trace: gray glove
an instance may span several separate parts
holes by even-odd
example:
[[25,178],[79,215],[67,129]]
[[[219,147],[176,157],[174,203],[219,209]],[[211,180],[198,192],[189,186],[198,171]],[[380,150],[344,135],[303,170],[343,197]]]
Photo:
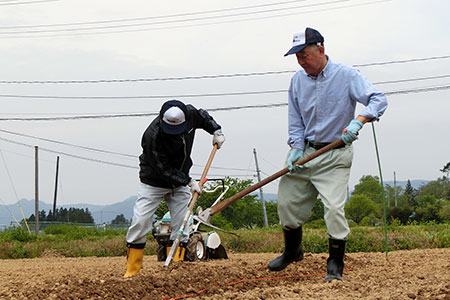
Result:
[[213,139],[212,141],[213,147],[216,143],[217,144],[217,148],[220,149],[225,140],[224,134],[222,133],[221,129],[219,129],[215,131],[213,135]]
[[196,192],[200,195],[202,192],[202,190],[201,190],[199,185],[197,181],[193,179],[191,179],[191,181],[189,183],[190,190],[193,195],[195,191]]

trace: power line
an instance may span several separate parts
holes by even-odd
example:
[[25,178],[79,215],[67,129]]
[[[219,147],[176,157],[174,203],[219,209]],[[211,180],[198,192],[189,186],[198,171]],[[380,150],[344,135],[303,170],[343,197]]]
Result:
[[[0,121],[49,121],[72,120],[112,118],[135,117],[142,117],[155,116],[160,113],[154,112],[150,112],[148,113],[124,113],[120,114],[100,115],[69,116],[63,117],[38,117],[22,118],[16,117],[0,118]],[[267,108],[282,107],[287,106],[287,103],[270,103],[272,104],[251,105],[241,106],[237,106],[214,108],[206,108],[207,111],[227,111],[244,109]],[[450,85],[445,85],[443,86],[435,86],[418,88],[406,89],[394,91],[384,92],[385,95],[394,95],[399,94],[418,93],[436,91],[442,90],[446,90],[450,89]],[[286,90],[282,92],[288,92]]]
[[[122,153],[104,150],[96,148],[83,146],[51,139],[44,138],[25,134],[10,131],[6,130],[0,129],[0,132],[2,132],[23,137],[25,137],[39,140],[58,144],[63,145],[70,146],[87,150],[99,152],[107,154],[111,154],[128,157],[129,158],[137,159],[139,155],[133,155]],[[226,170],[241,171],[251,171],[253,170],[238,168],[216,167],[211,166],[211,168],[216,169]],[[193,167],[205,167],[202,165],[198,165],[194,164]],[[5,141],[14,142],[14,141],[5,139]],[[28,147],[32,147],[34,146],[28,145]],[[27,145],[22,143],[20,145]],[[47,148],[46,151],[50,151]],[[0,151],[1,154],[1,148]]]
[[124,156],[130,158],[136,159],[138,157],[137,155],[133,155],[122,153],[111,151],[103,150],[95,148],[83,146],[78,145],[64,142],[45,138],[33,136],[25,134],[10,131],[6,130],[0,129],[0,132],[2,132],[6,133],[23,137],[31,138],[39,140],[58,144],[63,145],[70,146],[87,150],[99,152],[107,154],[110,154]]
[[[55,151],[50,149],[39,147],[40,150],[60,155],[64,155],[69,157],[90,161],[105,164],[122,167],[136,169],[139,167],[135,166],[129,165],[112,162],[103,160],[95,159],[83,156],[71,154],[69,153],[59,151]],[[23,146],[28,147],[34,148],[34,145],[31,145],[24,143],[0,137],[0,141],[1,140],[11,143]]]
[[0,6],[4,6],[17,5],[31,4],[47,2],[52,2],[61,1],[59,0],[37,0],[35,1],[28,1],[18,2],[4,3],[0,3]]
[[[34,160],[35,158],[35,156],[33,155],[29,155],[18,153],[13,151],[5,150],[0,149],[0,151],[3,151],[5,153],[9,153],[18,156],[25,157],[25,158]],[[54,163],[53,159],[52,161],[40,158],[39,159],[40,162],[44,162],[54,164]]]
[[[382,0],[378,1],[375,1],[344,6],[321,9],[289,13],[267,16],[233,20],[229,20],[217,22],[213,22],[196,24],[190,24],[177,26],[161,27],[145,28],[124,30],[112,31],[95,32],[73,33],[46,35],[17,36],[6,36],[0,37],[0,39],[5,38],[31,38],[52,37],[65,36],[86,35],[109,34],[117,33],[136,32],[142,31],[165,30],[182,28],[185,29],[190,27],[194,27],[219,24],[240,22],[249,21],[272,18],[283,17],[302,14],[318,12],[348,8],[376,4],[384,2],[389,2],[394,0]],[[348,0],[342,0],[345,1],[350,1]]]
[[438,86],[426,87],[411,89],[407,89],[395,91],[388,92],[384,93],[387,95],[402,94],[414,93],[427,92],[435,91],[446,90],[450,89],[450,85],[447,85],[443,86]]
[[435,79],[439,79],[446,78],[450,77],[450,75],[441,75],[437,76],[434,76],[417,78],[409,79],[394,80],[388,81],[375,82],[373,83],[374,85],[385,84],[399,83],[408,82],[418,81]]
[[13,190],[16,197],[17,201],[19,201],[18,195],[14,184],[12,178],[10,174],[9,169],[3,154],[2,150],[0,150],[0,152],[5,168],[7,174],[11,184]]
[[[171,77],[149,78],[125,79],[107,79],[85,80],[7,80],[1,80],[0,84],[83,84],[87,83],[91,84],[106,83],[125,83],[142,82],[165,81],[197,80],[242,77],[276,75],[296,72],[299,70],[283,70],[279,71],[250,72],[242,73],[220,74],[207,75],[189,76]],[[424,61],[446,59],[450,58],[450,55],[445,55],[443,56],[437,56],[421,58],[416,58],[404,60],[376,62],[361,64],[354,64],[353,67],[364,67],[384,65]],[[413,81],[417,80],[432,79],[440,77],[447,77],[450,75],[444,75],[436,77],[427,77],[416,79],[408,79],[400,80],[397,82]],[[380,82],[379,84],[386,83],[384,82]]]
[[89,100],[110,100],[119,99],[123,100],[128,99],[155,99],[178,98],[191,98],[208,97],[229,96],[252,95],[264,94],[281,93],[286,92],[286,90],[269,90],[265,91],[253,91],[239,92],[217,93],[193,94],[166,95],[149,95],[127,96],[64,96],[42,95],[26,95],[4,94],[0,94],[0,98],[15,98],[38,99],[54,99]]
[[[0,118],[0,121],[46,121],[69,120],[94,119],[103,118],[111,118],[134,117],[143,117],[154,116],[159,115],[159,112],[151,112],[147,113],[131,113],[104,115],[92,115],[78,116],[56,117],[42,117],[20,118]],[[257,108],[265,108],[285,106],[288,105],[285,103],[272,103],[274,104],[257,105],[235,106],[231,107],[211,108],[206,108],[207,111],[222,111],[235,110]]]
[[289,73],[297,72],[294,70],[289,70],[285,71],[277,71],[257,72],[243,73],[225,74],[209,75],[189,76],[177,77],[155,78],[148,78],[126,79],[110,79],[88,80],[46,80],[42,81],[34,80],[29,81],[25,80],[21,80],[5,81],[7,80],[0,81],[0,84],[75,84],[94,83],[92,84],[101,83],[119,83],[142,82],[165,81],[195,80],[202,79],[214,79],[223,78],[244,77],[254,76],[273,75]]
[[246,6],[222,9],[210,10],[195,12],[182,13],[157,16],[130,18],[121,19],[105,20],[94,21],[80,22],[69,23],[49,24],[28,25],[10,26],[4,26],[0,27],[0,29],[33,28],[46,27],[57,27],[68,26],[83,25],[96,24],[115,23],[137,21],[155,19],[171,18],[178,17],[187,16],[216,13],[228,11],[242,10],[254,8],[273,6],[280,5],[297,2],[303,2],[308,0],[294,0],[292,1],[288,1],[272,3],[268,3],[259,5]]
[[282,8],[270,9],[259,11],[245,12],[229,14],[225,15],[200,17],[177,20],[171,20],[150,22],[146,23],[131,24],[109,25],[99,26],[95,27],[77,28],[54,29],[36,30],[32,30],[5,32],[0,32],[0,34],[29,34],[42,33],[65,32],[71,32],[91,30],[99,30],[121,28],[137,27],[177,23],[189,22],[205,20],[225,18],[240,16],[274,12],[294,9],[324,5],[332,4],[350,1],[351,0],[336,0],[327,2],[296,6],[292,7]]
[[366,64],[362,64],[352,65],[355,67],[359,67],[374,66],[378,65],[395,64],[411,62],[415,62],[429,60],[441,59],[450,57],[450,55],[446,55],[448,56],[440,56],[424,58],[419,58],[404,60],[400,60],[384,62],[374,63]]
[[[42,99],[65,100],[110,100],[143,99],[148,99],[191,98],[230,96],[255,95],[266,94],[285,93],[289,90],[267,90],[265,91],[248,91],[238,92],[216,93],[194,94],[163,95],[153,95],[121,96],[68,96],[46,95],[28,95],[6,94],[0,94],[0,98],[11,98],[34,99]],[[450,77],[450,75],[443,75],[441,76],[435,76],[426,78],[424,77],[420,78],[412,79],[389,81],[374,83],[375,84],[397,83],[406,82],[417,81],[433,79]],[[446,89],[446,86],[443,86],[438,89]]]

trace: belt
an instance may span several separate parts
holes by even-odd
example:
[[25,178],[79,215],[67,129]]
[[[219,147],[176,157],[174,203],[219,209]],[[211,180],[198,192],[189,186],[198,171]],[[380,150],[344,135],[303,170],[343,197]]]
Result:
[[[318,150],[330,144],[331,144],[331,142],[327,143],[316,143],[312,141],[306,140],[305,141],[305,145],[313,148],[317,150]],[[333,149],[337,149],[345,147],[345,144],[341,144],[343,145],[340,145]]]

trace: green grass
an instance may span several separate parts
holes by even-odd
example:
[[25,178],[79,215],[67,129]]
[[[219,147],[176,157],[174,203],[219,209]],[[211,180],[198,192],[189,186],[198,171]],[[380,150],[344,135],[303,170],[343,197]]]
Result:
[[[99,257],[122,256],[126,255],[125,240],[126,230],[83,227],[74,225],[53,225],[46,228],[43,233],[37,235],[22,228],[13,228],[0,233],[0,259],[32,258],[49,255],[68,257],[78,257],[95,256]],[[450,224],[427,224],[402,226],[396,225],[388,227],[388,251],[433,248],[450,248]],[[251,230],[241,230],[233,231],[240,236],[231,235],[223,232],[217,232],[221,237],[223,245],[228,252],[266,253],[283,252],[284,244],[282,229],[278,226],[268,228],[259,228]],[[353,226],[347,242],[347,252],[382,252],[386,251],[384,227],[373,227]],[[303,235],[303,246],[306,252],[319,253],[328,253],[328,238],[325,227],[313,224],[304,226]],[[155,255],[157,244],[150,233],[147,238],[146,255]]]

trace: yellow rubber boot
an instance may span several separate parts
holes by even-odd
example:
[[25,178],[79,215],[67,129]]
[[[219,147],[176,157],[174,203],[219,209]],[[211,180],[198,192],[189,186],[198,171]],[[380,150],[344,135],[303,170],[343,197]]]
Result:
[[138,273],[142,266],[143,260],[144,249],[128,248],[127,249],[127,270],[124,276],[126,278],[134,276]]

